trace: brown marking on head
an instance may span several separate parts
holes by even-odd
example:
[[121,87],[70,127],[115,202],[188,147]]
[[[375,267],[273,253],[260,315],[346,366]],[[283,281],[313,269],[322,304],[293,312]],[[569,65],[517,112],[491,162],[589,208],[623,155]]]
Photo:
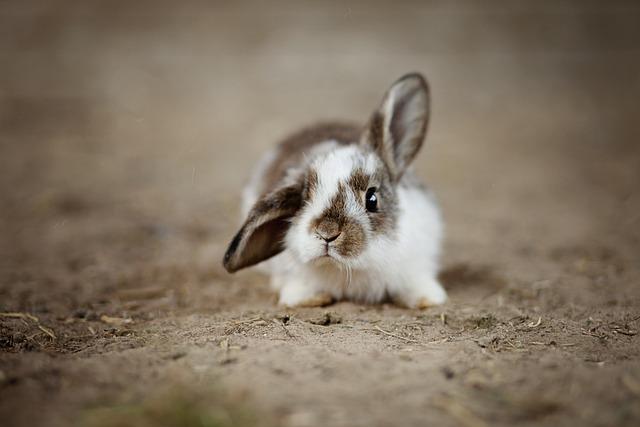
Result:
[[347,123],[337,122],[327,122],[310,126],[292,134],[286,138],[278,145],[278,149],[276,157],[268,167],[265,173],[260,193],[265,193],[270,191],[276,187],[283,179],[291,168],[300,167],[303,162],[305,153],[308,153],[313,147],[330,140],[335,141],[341,145],[355,144],[359,142],[361,131],[361,126]]
[[339,254],[344,257],[354,257],[362,253],[365,248],[366,242],[366,236],[363,227],[358,223],[354,221],[347,221],[343,227],[340,237],[336,240],[338,244],[336,248]]
[[309,230],[312,234],[315,234],[318,228],[327,228],[331,226],[322,224],[335,223],[340,230],[347,220],[345,213],[346,201],[345,186],[341,183],[339,186],[337,193],[330,202],[328,207],[316,218],[310,223]]
[[369,188],[376,188],[376,193],[378,200],[378,211],[369,213],[368,216],[372,231],[376,234],[386,233],[393,229],[396,219],[397,214],[396,209],[397,198],[387,169],[381,165],[372,175],[368,175],[361,169],[356,169],[351,175],[347,183],[358,197],[360,203],[366,210],[366,193]]
[[308,169],[305,179],[305,183],[303,197],[304,200],[307,201],[313,198],[317,192],[318,182],[318,176],[317,172],[313,169]]
[[363,169],[359,168],[353,171],[347,182],[347,183],[354,191],[356,195],[359,192],[365,192],[369,188],[370,184],[370,177],[365,173]]
[[341,256],[348,257],[354,257],[361,253],[366,248],[366,235],[362,225],[358,223],[355,219],[349,218],[346,214],[347,187],[341,183],[336,194],[331,201],[328,207],[316,218],[310,224],[309,232],[316,237],[325,239],[335,237],[337,237],[329,243]]

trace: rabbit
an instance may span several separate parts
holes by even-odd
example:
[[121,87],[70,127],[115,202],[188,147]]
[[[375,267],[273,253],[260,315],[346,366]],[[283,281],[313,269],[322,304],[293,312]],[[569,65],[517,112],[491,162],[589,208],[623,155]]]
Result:
[[441,216],[433,196],[412,173],[410,165],[422,146],[429,120],[430,96],[428,84],[420,73],[411,73],[400,78],[390,88],[364,128],[346,123],[323,123],[303,129],[283,141],[261,160],[243,193],[242,209],[246,220],[229,245],[222,262],[229,273],[260,263],[271,276],[272,286],[279,291],[279,304],[286,306],[323,306],[339,300],[348,300],[365,303],[378,303],[388,300],[408,308],[424,308],[444,303],[448,297],[437,277],[443,227]]

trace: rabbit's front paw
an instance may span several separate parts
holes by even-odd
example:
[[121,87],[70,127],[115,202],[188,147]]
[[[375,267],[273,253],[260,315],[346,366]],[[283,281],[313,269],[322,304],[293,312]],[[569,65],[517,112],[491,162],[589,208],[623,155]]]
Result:
[[334,298],[330,294],[326,293],[321,293],[295,304],[299,307],[323,307],[331,304],[334,302]]
[[279,304],[289,307],[320,307],[328,305],[334,302],[334,299],[332,295],[319,289],[313,287],[301,281],[289,279],[283,287],[280,292]]
[[447,295],[445,290],[437,280],[433,279],[416,281],[416,286],[407,289],[399,295],[397,295],[396,301],[402,305],[412,308],[424,309],[445,303],[447,299]]

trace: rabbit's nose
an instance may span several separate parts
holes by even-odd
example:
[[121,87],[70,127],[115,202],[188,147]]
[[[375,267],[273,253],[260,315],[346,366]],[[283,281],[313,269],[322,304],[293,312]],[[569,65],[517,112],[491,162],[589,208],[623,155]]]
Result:
[[322,239],[327,243],[331,242],[335,240],[340,236],[341,232],[340,227],[335,222],[331,221],[322,221],[316,228],[315,232],[318,237]]
[[337,239],[340,235],[341,233],[339,230],[337,233],[333,234],[333,233],[328,235],[320,232],[317,233],[319,237],[328,243],[333,241]]

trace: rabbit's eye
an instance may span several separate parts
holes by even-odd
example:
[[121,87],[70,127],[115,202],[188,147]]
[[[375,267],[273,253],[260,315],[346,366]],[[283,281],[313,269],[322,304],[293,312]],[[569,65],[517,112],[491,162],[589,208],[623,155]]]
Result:
[[367,211],[372,212],[377,212],[378,209],[377,204],[378,200],[376,194],[377,187],[372,187],[367,190],[365,197],[365,204]]

